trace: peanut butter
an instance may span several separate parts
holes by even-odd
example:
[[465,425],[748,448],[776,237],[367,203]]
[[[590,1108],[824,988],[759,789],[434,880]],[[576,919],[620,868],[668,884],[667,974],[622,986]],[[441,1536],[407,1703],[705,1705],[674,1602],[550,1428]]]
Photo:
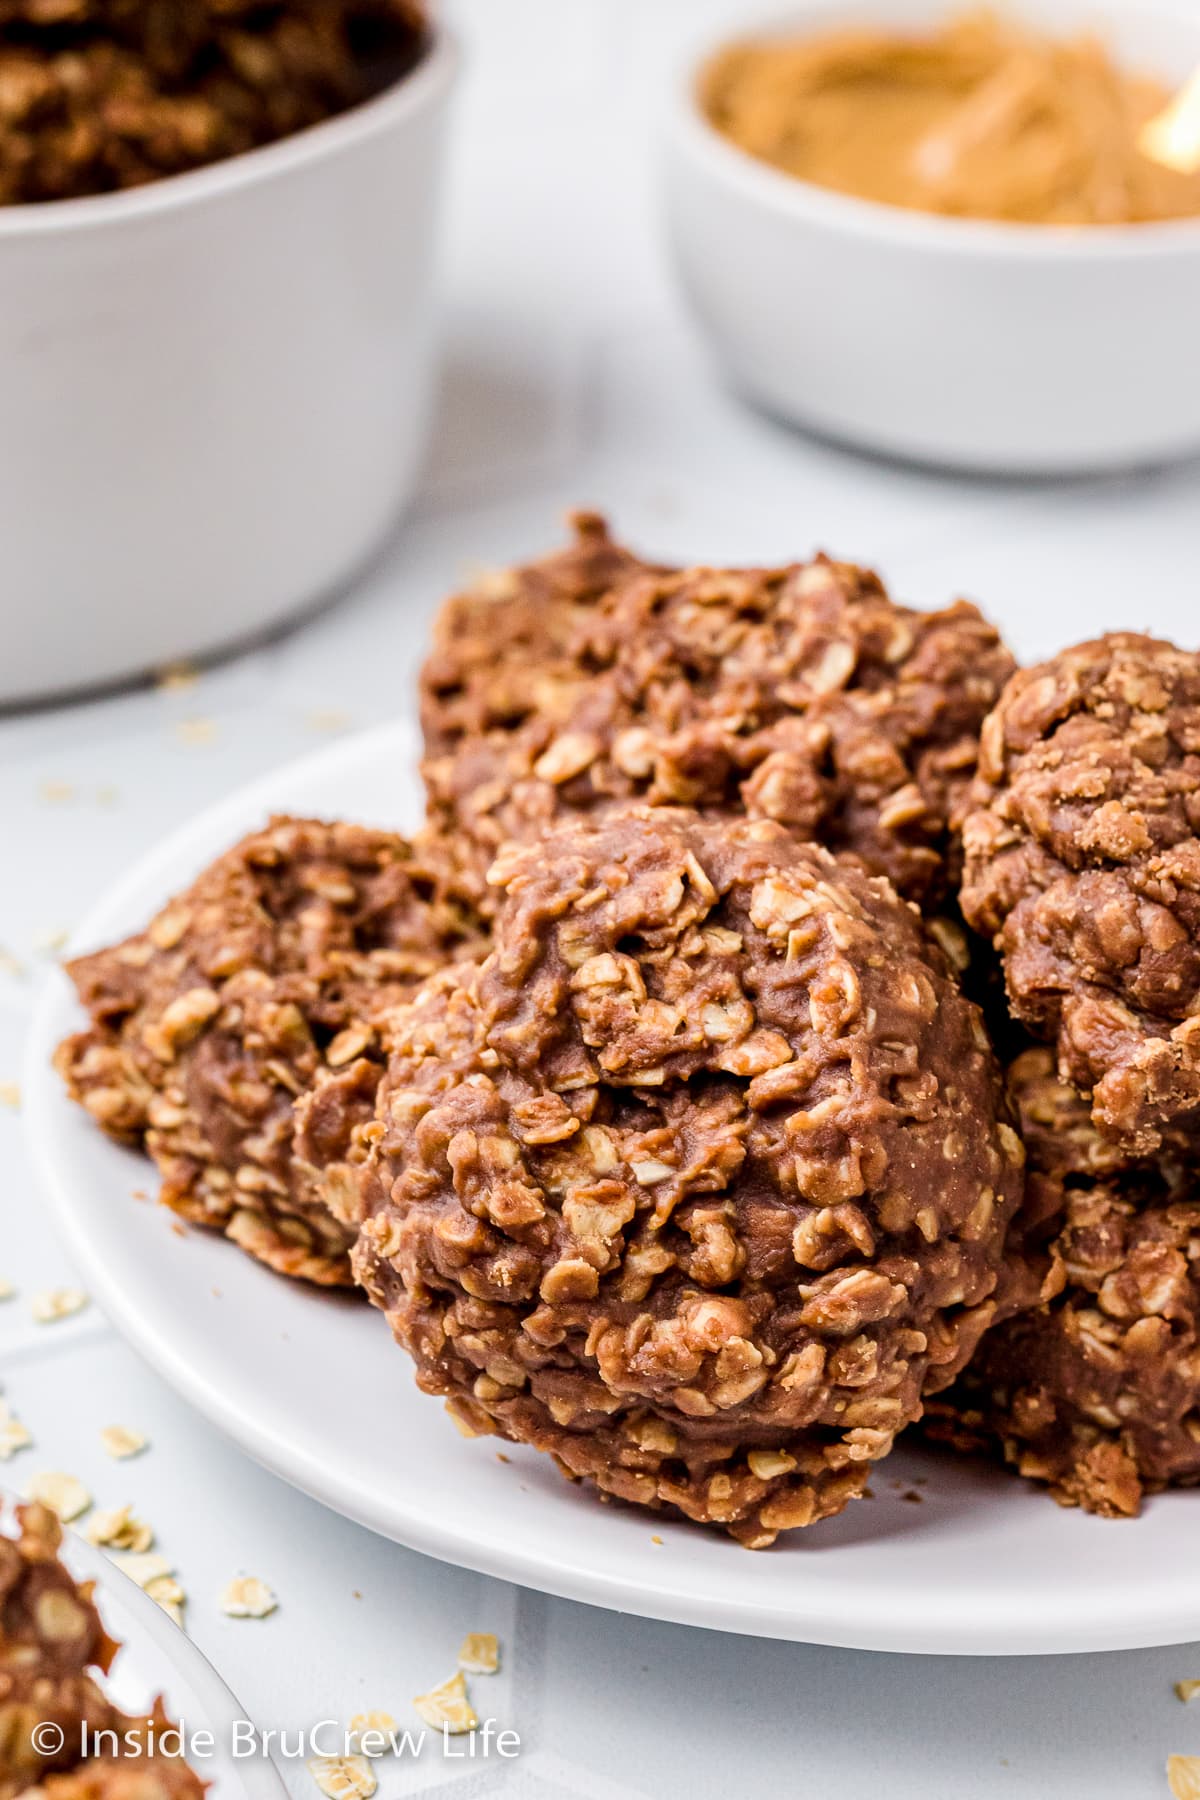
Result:
[[702,78],[701,101],[712,125],[750,154],[801,180],[889,205],[946,215],[1053,225],[1119,224],[1200,215],[1200,176],[1162,167],[1138,150],[1138,132],[1170,96],[1162,83],[1117,67],[1104,45],[1089,37],[1058,41],[987,12],[971,12],[924,36],[860,29],[729,45],[712,60]]

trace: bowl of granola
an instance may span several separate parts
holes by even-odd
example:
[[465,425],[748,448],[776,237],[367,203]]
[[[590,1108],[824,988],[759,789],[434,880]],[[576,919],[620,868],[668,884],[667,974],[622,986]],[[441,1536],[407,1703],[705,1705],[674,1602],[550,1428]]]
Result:
[[164,28],[162,11],[120,3],[102,12],[81,1],[43,30],[31,5],[0,30],[0,277],[6,298],[0,325],[0,518],[11,620],[0,702],[22,701],[127,678],[252,637],[333,593],[376,549],[409,498],[423,455],[434,375],[433,304],[438,178],[458,51],[408,0],[278,0],[264,7],[205,0]]

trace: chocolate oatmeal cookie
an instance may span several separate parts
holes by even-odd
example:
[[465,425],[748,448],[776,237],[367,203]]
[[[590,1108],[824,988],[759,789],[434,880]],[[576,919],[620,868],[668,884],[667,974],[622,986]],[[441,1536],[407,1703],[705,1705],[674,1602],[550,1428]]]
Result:
[[[0,1531],[0,1800],[26,1791],[54,1769],[70,1767],[87,1732],[110,1728],[122,1718],[102,1694],[96,1679],[107,1671],[118,1648],[104,1631],[92,1599],[90,1585],[78,1585],[58,1559],[63,1531],[56,1516],[42,1504],[17,1505],[15,1536]],[[40,1721],[59,1726],[63,1735],[62,1747],[53,1753],[32,1735]]]
[[[180,1757],[165,1754],[159,1746],[170,1723],[160,1701],[146,1718],[126,1715],[107,1698],[102,1687],[119,1647],[104,1630],[92,1598],[92,1583],[78,1583],[61,1561],[62,1527],[53,1513],[41,1504],[17,1505],[15,1535],[0,1529],[0,1800],[36,1794],[48,1800],[202,1800],[205,1785]],[[62,1741],[52,1751],[37,1726],[58,1726]],[[92,1755],[98,1741],[104,1751]]]
[[581,627],[613,588],[631,576],[655,569],[611,537],[606,521],[597,514],[580,510],[569,517],[574,539],[566,548],[527,565],[479,573],[468,587],[445,602],[435,620],[433,646],[420,676],[420,702],[426,754],[442,757],[464,742],[494,730],[513,731],[531,716],[563,718],[576,688],[590,676],[577,651]]
[[395,1048],[370,1128],[355,1271],[415,1359],[420,1386],[443,1396],[463,1428],[534,1444],[606,1493],[723,1526],[750,1547],[840,1510],[932,1390],[961,1369],[990,1320],[1005,1231],[1020,1191],[1021,1144],[1004,1116],[1000,1077],[977,1010],[960,993],[915,912],[856,863],[799,841],[774,821],[704,819],[682,809],[638,808],[594,824],[574,822],[534,849],[509,848],[493,874],[502,897],[493,952],[481,965],[434,977],[395,1022]]
[[1194,1173],[1171,1154],[1133,1164],[1095,1128],[1086,1100],[1058,1078],[1051,1049],[1040,1045],[1025,1052],[1010,1070],[1009,1089],[1018,1108],[1028,1160],[1026,1196],[1009,1240],[1011,1316],[990,1330],[962,1380],[931,1407],[930,1433],[968,1449],[997,1447],[1022,1475],[1045,1482],[1058,1502],[1108,1516],[1135,1515],[1143,1494],[1200,1480],[1200,1203]]
[[1200,1125],[1200,656],[1144,636],[1116,633],[1072,649],[1013,678],[984,730],[976,808],[966,822],[962,910],[975,929],[993,938],[1003,957],[1011,1009],[1037,1035],[1055,1043],[1063,1080],[1090,1097],[1096,1127],[1130,1156],[1150,1155],[1172,1131]]
[[505,719],[474,714],[471,728],[452,739],[433,718],[424,767],[432,824],[462,852],[468,889],[486,906],[486,869],[504,842],[531,842],[570,813],[600,814],[619,803],[683,804],[711,813],[776,819],[797,836],[860,855],[871,872],[887,875],[904,896],[935,906],[958,875],[955,833],[975,770],[979,728],[1015,665],[992,627],[966,602],[928,615],[895,604],[874,574],[823,558],[778,569],[629,571],[595,604],[579,611],[547,668],[548,699],[527,668],[520,677],[522,700]]
[[[209,1787],[179,1754],[152,1753],[170,1724],[164,1714],[148,1721],[124,1721],[123,1730],[127,1754],[92,1758],[71,1769],[46,1775],[29,1794],[29,1800],[202,1800]],[[134,1745],[143,1744],[146,1751],[135,1754]]]
[[[453,953],[478,942],[470,916],[446,897],[439,869],[393,833],[281,817],[222,856],[140,933],[120,945],[74,960],[69,970],[93,1024],[61,1045],[56,1062],[72,1093],[111,1136],[147,1149],[162,1174],[162,1200],[190,1221],[216,1227],[277,1271],[326,1284],[348,1284],[351,1232],[330,1213],[321,1195],[322,1171],[344,1155],[353,1125],[370,1115],[385,1052],[386,1012]],[[296,1139],[295,1101],[314,1088],[322,1093],[305,1112],[303,1135]],[[326,1103],[323,1085],[337,1074],[336,1099]]]

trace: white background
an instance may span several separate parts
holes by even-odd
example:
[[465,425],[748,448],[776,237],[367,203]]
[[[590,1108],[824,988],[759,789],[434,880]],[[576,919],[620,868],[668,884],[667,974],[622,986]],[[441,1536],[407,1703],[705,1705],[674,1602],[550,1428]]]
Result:
[[[1049,487],[960,482],[886,466],[803,440],[745,411],[722,387],[677,305],[663,254],[652,188],[654,98],[685,36],[732,9],[702,0],[461,0],[451,10],[470,48],[451,173],[444,263],[446,372],[436,443],[418,506],[374,572],[355,592],[274,643],[212,670],[189,692],[148,691],[0,720],[0,815],[5,827],[0,943],[25,969],[0,975],[0,1081],[14,1078],[44,945],[169,827],[255,774],[317,745],[333,711],[354,728],[407,710],[431,609],[470,564],[505,562],[552,545],[569,504],[601,505],[637,546],[665,557],[762,560],[826,549],[878,565],[902,598],[937,605],[961,590],[1017,622],[1015,649],[1027,658],[1108,626],[1152,623],[1156,593],[1196,581],[1200,467]],[[0,1471],[13,1488],[39,1467],[77,1472],[105,1505],[134,1500],[189,1590],[188,1628],[261,1726],[292,1726],[378,1707],[411,1724],[410,1698],[448,1673],[465,1630],[498,1631],[507,1672],[473,1685],[477,1703],[522,1733],[522,1759],[484,1768],[435,1761],[383,1775],[381,1799],[453,1781],[459,1794],[725,1796],[731,1791],[899,1800],[1005,1796],[1136,1800],[1164,1794],[1166,1753],[1200,1750],[1200,1714],[1175,1700],[1172,1682],[1200,1674],[1200,1645],[1124,1655],[1014,1661],[911,1659],[762,1643],[637,1621],[519,1592],[380,1543],[264,1475],[183,1409],[94,1312],[45,1328],[28,1319],[32,1291],[74,1277],[41,1218],[15,1115],[0,1108],[0,1273],[21,1291],[0,1308],[0,1359],[6,1395],[38,1441]],[[238,1571],[268,1579],[282,1604],[265,1623],[223,1619],[215,1597]],[[96,1434],[114,1420],[147,1432],[152,1450],[120,1466],[105,1459]],[[286,1771],[295,1795],[316,1796],[302,1766]]]

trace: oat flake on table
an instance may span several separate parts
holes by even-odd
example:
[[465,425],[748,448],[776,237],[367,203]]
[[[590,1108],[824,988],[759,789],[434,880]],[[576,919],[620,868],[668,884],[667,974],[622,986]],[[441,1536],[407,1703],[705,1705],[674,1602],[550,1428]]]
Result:
[[309,1760],[307,1766],[318,1788],[330,1800],[370,1800],[378,1785],[374,1771],[368,1759],[359,1754],[337,1757],[320,1757]]
[[28,1499],[40,1502],[48,1507],[66,1524],[84,1514],[92,1506],[92,1498],[87,1488],[77,1477],[61,1471],[39,1471],[30,1477],[25,1490]]
[[17,1452],[32,1445],[33,1441],[32,1435],[22,1421],[10,1412],[5,1404],[0,1401],[0,1461],[7,1461]]
[[143,1590],[178,1626],[183,1627],[186,1595],[178,1580],[170,1574],[156,1576],[143,1584]]
[[499,1668],[499,1646],[497,1636],[491,1633],[467,1633],[459,1650],[457,1661],[459,1669],[468,1674],[488,1675],[496,1673]]
[[425,1694],[414,1697],[413,1704],[419,1715],[426,1724],[439,1731],[443,1729],[453,1736],[473,1731],[479,1723],[469,1699],[464,1674],[460,1669],[453,1675]]
[[120,1507],[98,1511],[88,1521],[84,1534],[88,1541],[97,1547],[108,1547],[140,1554],[149,1551],[154,1539],[153,1528],[134,1516],[129,1504]]
[[144,1553],[119,1553],[112,1556],[113,1563],[144,1592],[150,1582],[173,1574],[173,1564],[159,1551]]
[[1166,1766],[1168,1785],[1174,1800],[1200,1800],[1200,1756],[1173,1755],[1168,1757]]
[[366,1750],[363,1739],[374,1735],[388,1740],[397,1729],[397,1721],[389,1712],[378,1710],[372,1710],[353,1715],[349,1721],[348,1732],[349,1741],[356,1754],[371,1756],[383,1753],[379,1751]]
[[123,1460],[136,1456],[147,1447],[148,1440],[142,1434],[120,1425],[112,1425],[101,1429],[100,1440],[104,1451],[115,1460]]
[[40,1291],[32,1297],[30,1310],[33,1320],[40,1324],[56,1322],[76,1314],[85,1309],[89,1302],[89,1297],[83,1290],[72,1288],[58,1288]]
[[278,1606],[277,1598],[267,1583],[256,1577],[239,1577],[229,1582],[223,1590],[220,1599],[221,1610],[227,1617],[261,1619],[270,1615]]

